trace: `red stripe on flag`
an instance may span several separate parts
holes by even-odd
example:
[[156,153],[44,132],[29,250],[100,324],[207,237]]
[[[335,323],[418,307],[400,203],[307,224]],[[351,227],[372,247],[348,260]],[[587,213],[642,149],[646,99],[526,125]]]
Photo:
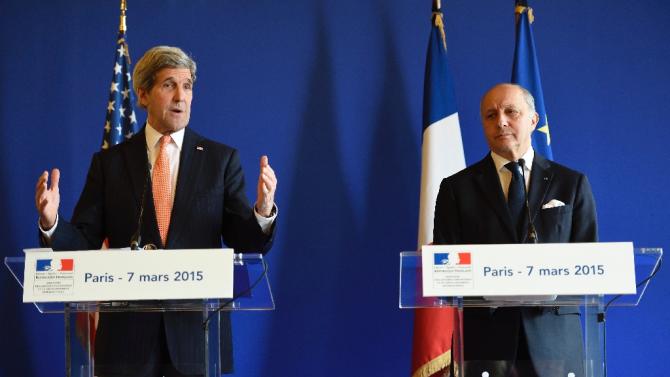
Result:
[[412,377],[428,377],[447,369],[452,359],[451,351],[452,337],[455,321],[456,309],[450,308],[427,308],[415,310],[413,343],[412,366]]
[[95,351],[94,349],[97,325],[96,327],[97,318],[96,318],[97,312],[78,312],[75,316],[75,329],[77,338],[85,351],[90,348],[90,352],[93,357]]
[[73,271],[73,259],[61,259],[61,271]]

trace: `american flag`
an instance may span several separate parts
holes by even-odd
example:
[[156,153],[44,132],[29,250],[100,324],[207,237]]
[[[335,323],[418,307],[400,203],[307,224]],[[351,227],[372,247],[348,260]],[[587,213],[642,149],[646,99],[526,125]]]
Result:
[[111,83],[101,148],[106,149],[123,141],[130,138],[139,131],[139,127],[134,109],[135,97],[131,83],[131,78],[132,72],[130,66],[130,60],[125,31],[119,31],[112,82]]

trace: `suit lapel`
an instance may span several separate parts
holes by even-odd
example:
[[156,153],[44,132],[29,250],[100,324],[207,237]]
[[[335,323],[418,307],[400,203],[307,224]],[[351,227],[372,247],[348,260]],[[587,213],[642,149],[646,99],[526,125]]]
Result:
[[493,161],[490,154],[476,165],[477,173],[475,179],[481,192],[495,212],[500,220],[504,225],[507,232],[512,235],[511,239],[517,239],[515,228],[512,224],[511,216],[501,187],[500,180]]
[[124,149],[124,161],[132,183],[132,187],[136,202],[136,208],[141,208],[142,204],[142,197],[146,187],[146,193],[144,199],[144,212],[142,222],[142,244],[160,242],[160,237],[154,208],[151,184],[151,179],[147,177],[148,171],[148,160],[145,131],[145,127],[142,130],[127,142],[127,148]]
[[197,178],[201,171],[205,152],[200,144],[201,138],[195,133],[186,128],[180,156],[180,162],[175,195],[171,214],[170,225],[166,245],[173,245],[178,238],[181,231],[188,228],[183,222],[188,220],[187,213],[192,210],[189,207],[189,198],[191,198],[198,182]]
[[[536,153],[533,162],[528,192],[529,205],[531,216],[534,222],[541,208],[541,205],[544,201],[553,178],[553,174],[549,162],[543,157]],[[528,221],[526,217],[524,230],[528,225]]]
[[146,140],[144,127],[139,133],[127,142],[127,148],[124,149],[124,161],[132,183],[133,192],[136,200],[136,204],[138,208],[141,206],[141,201],[147,177],[148,158],[146,148]]

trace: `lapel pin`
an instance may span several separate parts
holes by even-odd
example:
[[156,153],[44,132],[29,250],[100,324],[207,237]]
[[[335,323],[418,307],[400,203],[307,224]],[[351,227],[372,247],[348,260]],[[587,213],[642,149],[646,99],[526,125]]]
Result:
[[197,146],[196,149],[200,151],[204,151],[204,148],[201,146]]

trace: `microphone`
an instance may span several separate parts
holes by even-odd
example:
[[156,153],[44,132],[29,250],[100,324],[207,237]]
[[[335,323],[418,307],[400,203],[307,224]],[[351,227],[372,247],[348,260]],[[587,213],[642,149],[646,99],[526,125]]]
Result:
[[535,244],[539,242],[539,241],[536,229],[534,225],[529,206],[528,198],[528,194],[526,186],[525,169],[525,159],[519,159],[518,162],[521,168],[523,181],[525,205],[529,224],[528,229],[527,238],[530,242]]
[[147,171],[141,198],[141,200],[136,232],[132,236],[130,242],[130,246],[131,250],[140,250],[141,238],[141,234],[143,214],[144,209],[145,205],[145,200],[148,184],[151,178],[151,164],[147,160]]

